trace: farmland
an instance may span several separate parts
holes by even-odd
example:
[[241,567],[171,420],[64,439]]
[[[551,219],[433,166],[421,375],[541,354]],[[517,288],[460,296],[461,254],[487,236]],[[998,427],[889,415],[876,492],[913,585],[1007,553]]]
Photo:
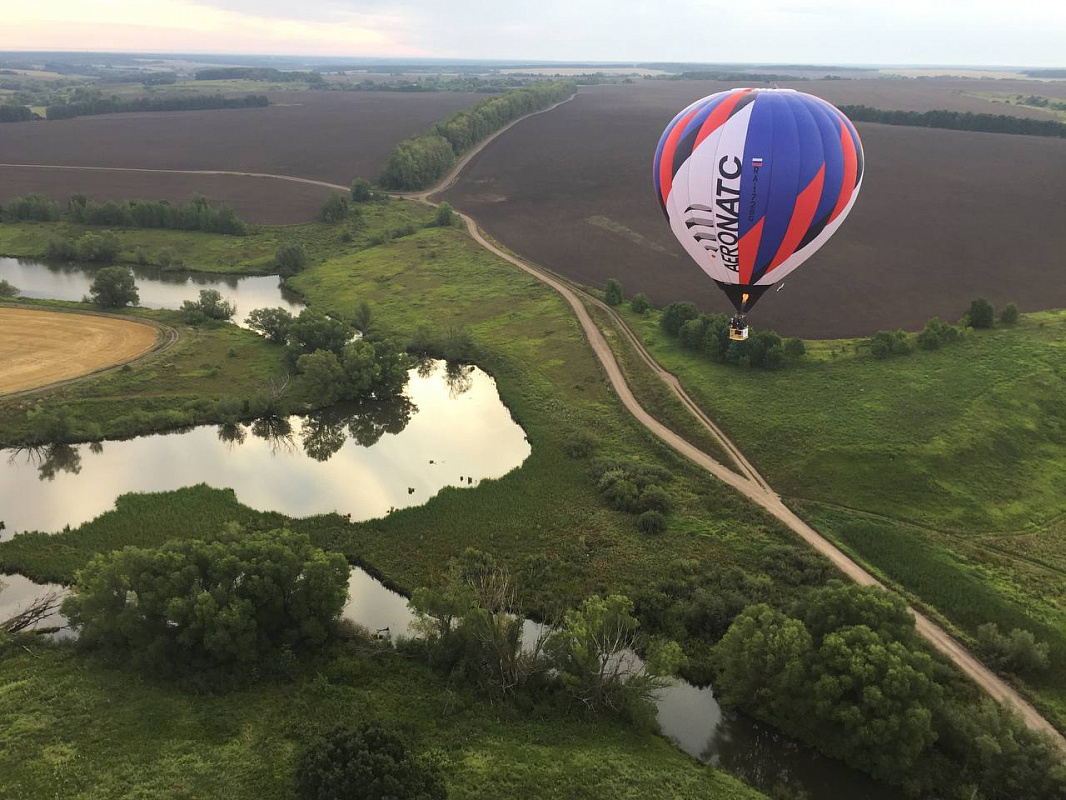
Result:
[[42,194],[64,205],[70,195],[80,193],[100,202],[109,201],[123,202],[132,199],[155,200],[164,199],[173,203],[186,202],[199,192],[213,201],[230,205],[241,219],[255,224],[278,225],[307,222],[314,218],[331,191],[326,187],[306,183],[288,182],[282,184],[275,179],[247,176],[179,174],[175,173],[130,172],[0,166],[0,206],[17,197],[32,193]]
[[0,395],[20,392],[88,374],[144,355],[155,347],[161,332],[151,325],[106,316],[65,314],[33,309],[0,307]]
[[123,114],[44,122],[0,125],[0,162],[12,164],[43,164],[171,169],[215,169],[290,175],[347,184],[356,175],[375,179],[392,147],[400,140],[425,130],[431,123],[482,98],[473,93],[320,92],[270,92],[270,107],[233,110]]
[[[759,304],[752,319],[785,334],[812,337],[856,336],[881,328],[917,328],[933,315],[956,320],[972,297],[982,295],[999,304],[1013,300],[1025,311],[1066,305],[1066,282],[1056,279],[1066,241],[1066,196],[1058,189],[1066,180],[1066,141],[991,134],[859,124],[868,162],[863,190],[846,226],[805,268],[789,278],[781,294],[769,293]],[[583,89],[574,101],[508,131],[479,155],[445,198],[478,219],[492,235],[522,255],[576,281],[599,286],[610,276],[620,279],[628,292],[644,291],[658,304],[689,298],[707,310],[727,310],[727,301],[681,250],[663,220],[650,187],[650,158],[663,127],[684,104],[728,85],[722,83],[675,81]],[[980,99],[957,97],[931,81],[804,81],[794,86],[842,102],[860,101],[874,106],[950,106],[981,112],[1000,109]],[[926,86],[926,102],[890,100],[894,91],[915,91]],[[1057,85],[1041,84],[1041,92],[1050,95]]]

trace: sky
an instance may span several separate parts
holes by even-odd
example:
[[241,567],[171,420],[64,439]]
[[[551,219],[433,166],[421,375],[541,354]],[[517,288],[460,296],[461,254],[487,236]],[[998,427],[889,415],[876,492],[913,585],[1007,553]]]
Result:
[[635,0],[278,0],[0,0],[0,49],[204,53],[606,61],[682,61],[712,63],[794,63],[1066,67],[1066,0],[799,0],[686,0],[682,2]]

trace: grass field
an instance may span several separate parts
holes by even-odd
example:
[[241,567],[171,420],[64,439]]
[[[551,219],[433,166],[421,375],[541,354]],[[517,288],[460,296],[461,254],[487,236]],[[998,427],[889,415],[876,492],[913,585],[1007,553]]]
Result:
[[267,93],[273,104],[267,108],[114,114],[50,121],[46,124],[8,124],[0,132],[0,151],[3,163],[157,168],[162,169],[216,169],[291,175],[346,184],[358,175],[375,180],[395,143],[421,132],[438,119],[472,104],[484,96],[474,93],[436,93],[285,91]]
[[0,306],[0,396],[23,391],[78,377],[140,357],[153,349],[163,334],[156,327],[133,320],[82,314],[68,314],[41,310]]
[[[770,292],[756,308],[754,322],[786,334],[817,338],[866,335],[880,328],[919,328],[931,315],[956,320],[972,298],[983,295],[999,305],[1013,300],[1025,311],[1066,306],[1066,282],[1058,278],[1066,231],[1060,223],[1066,216],[1066,140],[860,124],[866,159],[862,191],[846,223],[823,249],[786,281],[782,293]],[[674,114],[693,100],[731,85],[704,81],[648,81],[641,84],[585,87],[571,103],[524,122],[491,143],[470,165],[445,199],[477,219],[493,237],[530,260],[576,281],[601,289],[607,278],[619,278],[629,294],[642,290],[658,304],[690,299],[706,310],[732,310],[722,294],[682,250],[663,218],[651,186],[651,162],[659,136]],[[986,112],[999,109],[975,98],[964,98],[927,81],[801,81],[790,86],[843,103],[860,103],[883,108],[945,108]],[[973,89],[988,82],[956,81]]]
[[241,219],[255,224],[276,225],[310,222],[320,210],[331,190],[322,186],[246,176],[198,175],[134,172],[113,172],[76,169],[47,169],[36,167],[0,167],[0,206],[17,197],[32,193],[42,194],[64,205],[71,194],[83,194],[99,202],[165,199],[173,203],[185,203],[199,192],[214,201],[231,205]]
[[[679,377],[689,392],[720,424],[779,492],[819,529],[972,636],[981,623],[995,621],[1005,628],[1026,627],[1053,645],[1056,665],[1066,660],[1066,585],[1059,553],[1063,548],[1066,466],[1066,311],[1025,315],[1017,326],[970,332],[960,342],[933,352],[920,351],[883,361],[872,359],[856,341],[815,342],[804,360],[779,372],[748,370],[713,363],[686,350],[659,329],[656,313],[644,318],[627,312],[628,320],[657,360]],[[1032,687],[1066,721],[1066,671],[1058,669]]]
[[[417,228],[430,224],[434,213],[424,206],[392,200],[387,203],[360,204],[358,214],[344,223],[329,225],[316,222],[283,227],[254,226],[248,236],[231,236],[219,234],[155,229],[113,229],[120,241],[119,263],[135,263],[138,249],[143,250],[152,264],[156,263],[160,250],[168,249],[181,259],[185,270],[242,274],[276,274],[275,254],[281,243],[292,242],[303,245],[311,261],[321,261],[342,252],[354,252],[367,247],[371,239],[412,227]],[[98,232],[109,229],[96,226],[83,226],[63,220],[55,223],[0,223],[0,255],[42,259],[50,239],[76,238],[87,232]],[[345,243],[345,233],[351,240]]]

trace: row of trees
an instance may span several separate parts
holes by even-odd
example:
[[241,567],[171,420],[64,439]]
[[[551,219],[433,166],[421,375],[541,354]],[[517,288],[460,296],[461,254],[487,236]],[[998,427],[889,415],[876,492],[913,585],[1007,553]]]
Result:
[[242,236],[248,233],[248,226],[237,217],[232,208],[224,204],[214,205],[203,195],[197,194],[187,203],[171,203],[165,200],[155,201],[138,201],[97,203],[83,195],[73,195],[68,199],[67,212],[71,221],[87,225],[199,231]]
[[261,67],[226,67],[200,70],[195,73],[195,80],[200,81],[225,80],[239,80],[281,82],[303,82],[317,84],[321,84],[326,81],[321,73],[313,71],[283,71],[275,68]]
[[81,96],[68,102],[48,105],[45,113],[49,120],[69,119],[81,116],[133,112],[181,111],[249,108],[269,106],[267,96],[250,94],[243,97],[226,97],[222,95],[167,95],[133,98],[107,97],[97,92]]
[[57,221],[60,217],[60,207],[56,202],[40,194],[31,194],[15,198],[0,209],[0,220],[7,222],[40,221],[44,222]]
[[[893,331],[885,330],[876,332],[865,342],[872,356],[879,359],[885,359],[895,355],[905,355],[912,352],[911,338],[902,329]],[[914,338],[914,343],[922,350],[937,350],[943,345],[956,342],[962,334],[958,327],[942,321],[937,317],[932,317]],[[960,326],[978,329],[992,328],[996,319],[994,306],[982,297],[974,300],[960,322]],[[1021,316],[1016,304],[1008,303],[999,315],[999,320],[1003,325],[1014,325]]]
[[2,104],[0,107],[0,123],[9,122],[20,122],[29,121],[39,118],[28,106],[12,104]]
[[940,110],[918,111],[884,110],[861,105],[844,105],[839,109],[854,121],[883,123],[893,125],[1014,134],[1066,138],[1066,124],[1051,120],[1041,120],[1014,116]]
[[499,96],[480,101],[470,108],[456,113],[437,123],[425,134],[405,140],[395,147],[378,181],[382,187],[395,190],[413,190],[427,188],[444,176],[457,157],[490,134],[521,116],[543,109],[568,97],[575,91],[575,85],[569,81],[554,81],[528,85]]
[[754,331],[746,341],[735,341],[730,339],[730,318],[724,314],[701,314],[692,302],[671,303],[663,311],[660,321],[661,328],[670,335],[678,338],[684,347],[702,354],[716,362],[768,369],[778,369],[785,365],[787,359],[801,357],[806,351],[803,341],[797,338],[783,340],[776,332],[769,330]]
[[716,691],[725,703],[740,706],[832,756],[914,793],[940,793],[949,797],[1062,798],[1066,789],[1055,745],[1047,738],[1029,730],[1018,715],[987,698],[977,703],[951,673],[917,646],[913,618],[900,597],[876,587],[829,585],[786,612],[763,602],[744,608],[715,647]]

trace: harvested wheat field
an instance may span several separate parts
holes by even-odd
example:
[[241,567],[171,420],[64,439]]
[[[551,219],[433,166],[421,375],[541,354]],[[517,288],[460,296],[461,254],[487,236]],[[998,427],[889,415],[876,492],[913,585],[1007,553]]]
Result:
[[156,346],[160,333],[156,327],[137,321],[106,316],[8,307],[0,309],[0,395],[24,391],[90,374],[102,369],[132,360],[150,351]]

